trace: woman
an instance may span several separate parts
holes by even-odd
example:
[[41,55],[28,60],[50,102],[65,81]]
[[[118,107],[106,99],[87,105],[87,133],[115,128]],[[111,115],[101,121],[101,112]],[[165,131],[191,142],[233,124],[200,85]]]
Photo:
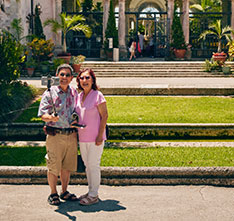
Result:
[[134,41],[133,40],[129,48],[130,56],[129,61],[131,61],[133,57],[136,58],[135,54],[136,46],[136,42]]
[[86,173],[88,184],[88,193],[85,194],[79,197],[80,203],[82,205],[90,205],[98,202],[98,191],[100,184],[101,179],[100,166],[101,156],[103,151],[104,143],[106,139],[106,135],[105,131],[108,114],[107,110],[106,101],[102,93],[98,89],[96,82],[96,78],[94,72],[90,69],[85,69],[78,74],[77,79],[78,87],[81,92],[78,96],[78,101],[76,111],[79,116],[79,123],[87,126],[83,128],[78,128],[79,136],[79,143],[81,155],[83,160],[86,167]]

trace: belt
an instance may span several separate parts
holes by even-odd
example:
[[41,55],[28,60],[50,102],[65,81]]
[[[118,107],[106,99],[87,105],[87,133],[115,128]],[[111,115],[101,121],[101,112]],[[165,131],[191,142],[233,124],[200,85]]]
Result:
[[51,130],[55,132],[57,134],[62,134],[67,135],[71,134],[78,131],[77,130],[76,128],[58,128],[47,126],[49,130]]

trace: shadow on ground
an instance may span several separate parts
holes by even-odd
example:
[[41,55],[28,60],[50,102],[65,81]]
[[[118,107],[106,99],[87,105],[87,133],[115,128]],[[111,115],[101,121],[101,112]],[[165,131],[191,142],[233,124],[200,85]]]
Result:
[[103,211],[111,212],[116,211],[122,210],[126,210],[126,207],[119,205],[120,202],[116,200],[106,199],[108,200],[99,200],[99,203],[89,206],[84,206],[80,205],[78,201],[76,202],[62,202],[55,211],[65,216],[70,220],[77,220],[77,217],[69,215],[69,212],[80,211],[86,213],[91,213]]

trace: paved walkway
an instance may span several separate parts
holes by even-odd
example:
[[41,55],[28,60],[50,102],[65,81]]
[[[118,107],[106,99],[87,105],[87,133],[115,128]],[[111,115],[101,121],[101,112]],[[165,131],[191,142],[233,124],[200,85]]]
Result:
[[[221,221],[230,221],[234,220],[234,188],[230,188],[206,186],[133,186],[115,187],[102,185],[99,192],[99,196],[101,200],[98,204],[87,207],[80,206],[78,202],[64,202],[58,207],[48,205],[47,200],[49,193],[49,187],[46,185],[0,185],[0,193],[1,197],[0,206],[0,221],[29,221],[33,220],[38,221],[48,221],[52,220],[61,221],[68,220],[91,221],[95,220],[122,221],[140,221],[144,220],[153,221]],[[81,186],[69,185],[69,191],[78,195],[86,193],[88,187],[84,185]]]
[[[130,88],[166,88],[234,88],[234,78],[226,78],[222,77],[218,78],[166,78],[122,78],[124,77],[116,78],[106,78],[98,77],[97,80],[97,84],[102,88],[109,88],[107,87],[113,88],[117,87]],[[46,86],[42,86],[41,83],[40,78],[29,78],[23,77],[19,80],[25,81],[29,84],[33,85],[38,88],[46,88]],[[71,84],[76,87],[76,82],[75,77]]]
[[[144,148],[149,147],[234,147],[234,142],[232,141],[204,141],[187,141],[189,142],[182,141],[184,142],[178,141],[160,141],[158,142],[107,142],[105,143],[105,147],[110,147],[108,146],[115,147],[134,147],[138,148],[140,147]],[[0,141],[0,146],[33,146],[37,147],[39,146],[43,147],[46,145],[45,141]]]

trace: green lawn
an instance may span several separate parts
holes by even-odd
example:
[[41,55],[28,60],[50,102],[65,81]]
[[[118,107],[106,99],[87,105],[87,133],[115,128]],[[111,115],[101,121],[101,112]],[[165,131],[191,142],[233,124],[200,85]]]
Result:
[[[101,166],[106,166],[133,167],[139,167],[141,166],[150,167],[154,166],[159,167],[189,167],[224,166],[234,166],[234,147],[164,147],[157,147],[155,148],[105,148],[103,154],[102,159]],[[45,159],[46,149],[43,147],[0,147],[0,165],[13,166],[45,166]]]
[[[155,97],[149,96],[135,97],[123,96],[125,97],[111,96],[110,97],[106,97],[109,115],[108,123],[113,123],[234,123],[234,99],[229,97]],[[37,101],[30,109],[25,111],[17,120],[16,122],[41,122],[37,115],[39,101]]]

